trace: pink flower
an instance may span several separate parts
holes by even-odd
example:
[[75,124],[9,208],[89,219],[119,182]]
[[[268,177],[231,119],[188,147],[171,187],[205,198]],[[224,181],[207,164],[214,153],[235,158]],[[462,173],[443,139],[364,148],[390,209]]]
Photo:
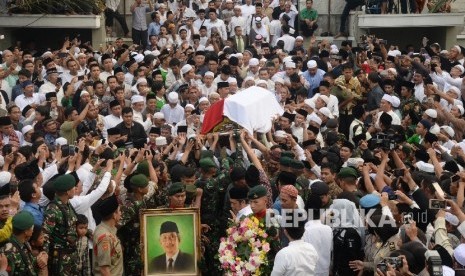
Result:
[[263,251],[268,252],[269,252],[270,248],[270,247],[269,243],[266,243],[262,245],[262,247]]

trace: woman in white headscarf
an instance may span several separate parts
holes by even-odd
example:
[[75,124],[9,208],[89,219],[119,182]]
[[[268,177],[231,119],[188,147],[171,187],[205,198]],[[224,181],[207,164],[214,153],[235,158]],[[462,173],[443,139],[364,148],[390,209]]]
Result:
[[333,229],[333,275],[342,275],[346,276],[355,275],[359,273],[353,270],[349,266],[349,262],[352,261],[361,259],[363,255],[362,238],[361,232],[363,225],[356,207],[354,203],[346,199],[335,199],[329,209],[329,214],[330,224]]

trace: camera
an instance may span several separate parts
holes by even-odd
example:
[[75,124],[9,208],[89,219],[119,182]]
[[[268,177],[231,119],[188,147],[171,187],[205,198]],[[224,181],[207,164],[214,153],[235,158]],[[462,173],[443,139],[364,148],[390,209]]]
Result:
[[390,264],[394,269],[398,269],[398,268],[402,267],[403,263],[403,261],[401,257],[385,257],[382,262],[387,263],[385,264]]
[[438,276],[443,275],[442,266],[442,260],[437,250],[428,250],[425,252],[425,256],[429,275],[434,276]]
[[391,150],[395,149],[396,145],[402,142],[405,139],[399,134],[388,133],[388,134],[383,133],[379,133],[376,135],[369,141],[368,146],[372,151],[376,148],[381,148],[384,150]]
[[406,214],[404,214],[403,217],[403,224],[410,224],[410,223],[412,220],[412,215],[408,213]]
[[405,169],[395,169],[393,174],[394,174],[395,177],[399,177],[404,176],[405,171],[403,170]]

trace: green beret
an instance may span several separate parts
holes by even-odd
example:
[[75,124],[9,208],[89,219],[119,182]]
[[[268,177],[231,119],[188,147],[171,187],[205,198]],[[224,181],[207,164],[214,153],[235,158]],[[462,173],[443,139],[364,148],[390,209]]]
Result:
[[199,162],[200,168],[205,169],[211,168],[214,167],[216,168],[216,165],[212,158],[201,158]]
[[289,157],[285,156],[284,157],[282,156],[279,161],[279,164],[282,166],[286,167],[290,167],[292,162],[293,162],[293,159]]
[[288,157],[292,159],[296,158],[295,157],[295,156],[294,152],[290,151],[284,151],[281,153],[281,157]]
[[337,175],[338,178],[343,178],[352,177],[356,178],[358,177],[358,173],[355,168],[351,167],[344,167],[346,168],[342,168]]
[[27,230],[31,228],[34,224],[34,219],[31,213],[23,210],[24,211],[21,211],[14,216],[12,220],[12,227],[20,230]]
[[257,199],[262,197],[267,196],[267,191],[265,186],[261,185],[257,185],[249,190],[248,195],[248,199]]
[[76,186],[76,182],[75,178],[71,175],[70,174],[66,174],[58,177],[54,180],[53,184],[55,191],[60,192],[65,192],[70,190]]
[[183,183],[179,182],[175,182],[170,185],[168,189],[168,196],[172,196],[178,193],[181,193],[186,191],[186,189]]
[[137,175],[132,176],[130,180],[130,184],[135,187],[138,187],[143,188],[147,186],[149,181],[149,180],[145,175],[141,174],[137,174]]
[[142,174],[148,177],[150,176],[149,169],[149,165],[147,161],[145,160],[138,164],[136,171],[137,174]]
[[197,191],[197,187],[194,185],[185,185],[185,190],[187,194],[191,197],[195,196]]
[[213,158],[214,156],[214,155],[213,151],[209,150],[202,150],[200,154],[200,157],[201,159],[206,158]]
[[304,169],[304,165],[302,161],[293,159],[292,160],[290,164],[290,167],[293,169]]
[[167,221],[163,222],[160,228],[160,235],[166,233],[170,233],[172,232],[179,233],[178,227],[177,226],[175,222],[170,221]]

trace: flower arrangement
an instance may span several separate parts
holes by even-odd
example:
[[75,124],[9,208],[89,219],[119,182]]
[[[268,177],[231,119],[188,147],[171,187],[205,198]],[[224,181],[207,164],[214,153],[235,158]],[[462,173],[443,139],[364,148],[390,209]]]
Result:
[[259,221],[255,216],[248,216],[239,222],[232,225],[227,229],[227,237],[221,238],[220,246],[218,251],[220,263],[225,275],[236,276],[266,275],[265,271],[269,270],[268,252],[270,251],[273,237],[267,233],[264,223]]

